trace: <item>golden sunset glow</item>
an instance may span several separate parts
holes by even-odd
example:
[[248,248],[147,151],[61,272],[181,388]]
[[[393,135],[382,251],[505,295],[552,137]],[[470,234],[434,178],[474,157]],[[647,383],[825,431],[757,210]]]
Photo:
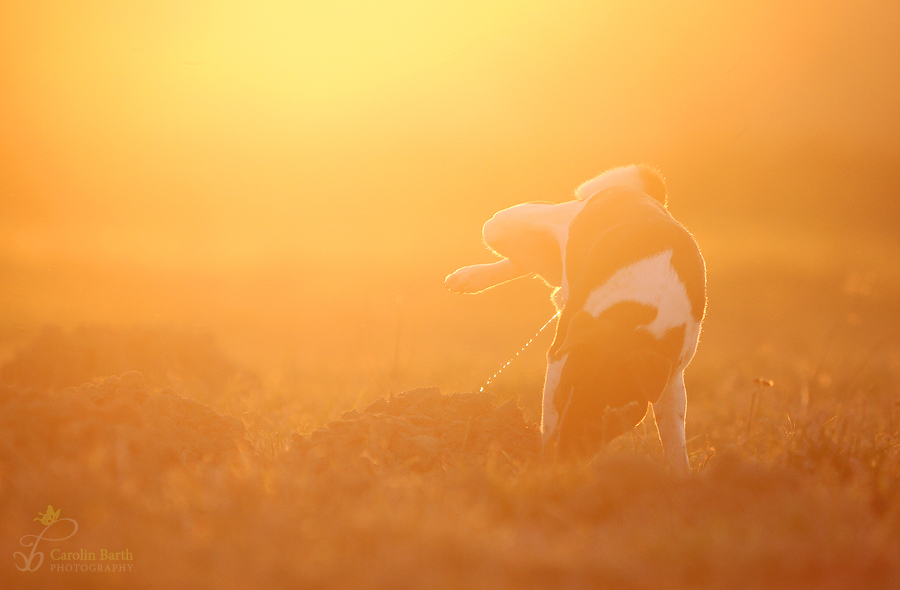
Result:
[[[735,165],[731,160],[772,155],[787,159],[827,145],[858,158],[867,145],[887,146],[898,127],[897,102],[895,16],[879,6],[840,8],[827,12],[758,4],[711,8],[707,4],[596,6],[560,3],[457,3],[444,7],[413,2],[363,3],[165,3],[11,3],[2,9],[3,101],[4,252],[13,257],[136,261],[145,264],[230,267],[316,256],[322,241],[341,233],[326,249],[352,259],[359,250],[397,257],[409,248],[445,251],[447,238],[462,239],[484,214],[518,198],[563,200],[577,183],[609,165],[638,159],[654,162],[677,181],[680,171]],[[692,191],[689,206],[710,217],[702,200],[724,197]]]
[[[813,2],[512,1],[200,0],[6,0],[0,3],[0,505],[3,510],[0,586],[46,588],[48,577],[8,583],[14,550],[36,565],[19,542],[64,508],[80,532],[44,552],[134,554],[132,577],[84,581],[90,587],[258,587],[401,587],[400,578],[415,587],[604,587],[741,587],[784,587],[785,580],[872,580],[872,589],[899,581],[897,411],[900,376],[900,3],[880,0]],[[600,469],[561,473],[526,466],[541,419],[544,372],[557,312],[540,280],[519,279],[474,296],[450,293],[442,282],[455,268],[497,260],[482,242],[481,227],[494,213],[521,202],[571,200],[576,187],[607,168],[647,162],[665,175],[669,210],[696,238],[707,264],[709,305],[696,358],[686,372],[688,452],[695,479],[682,484],[663,468],[652,419],[618,440]],[[763,482],[737,514],[721,497],[743,494],[746,481]],[[214,549],[245,537],[258,545],[235,557]],[[647,508],[666,531],[635,522]],[[794,577],[781,554],[796,556],[805,569]],[[658,572],[637,575],[648,555],[659,561]],[[748,555],[746,562],[717,567],[724,555]],[[683,490],[716,512],[702,515]],[[358,569],[345,565],[348,552],[360,555]],[[791,493],[818,498],[799,507]],[[450,517],[433,508],[448,498]],[[396,556],[426,563],[419,571]]]

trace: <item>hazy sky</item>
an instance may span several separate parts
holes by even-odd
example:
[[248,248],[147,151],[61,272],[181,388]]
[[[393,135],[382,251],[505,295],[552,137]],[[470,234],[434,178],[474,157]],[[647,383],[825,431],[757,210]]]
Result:
[[822,145],[839,153],[900,149],[900,5],[895,2],[662,2],[458,1],[442,4],[408,1],[91,1],[7,0],[0,7],[0,261],[38,263],[50,259],[134,261],[154,265],[253,265],[265,260],[379,253],[386,258],[413,248],[441,248],[498,208],[529,199],[561,200],[584,179],[606,167],[639,159],[659,164],[702,161],[733,147],[776,153]]

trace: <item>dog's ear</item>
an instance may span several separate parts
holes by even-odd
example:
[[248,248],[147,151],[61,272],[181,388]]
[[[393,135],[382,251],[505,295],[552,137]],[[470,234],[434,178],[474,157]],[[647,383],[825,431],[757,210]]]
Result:
[[561,356],[568,353],[577,346],[595,341],[599,335],[601,330],[600,322],[585,310],[579,310],[570,320],[567,327],[565,340],[556,353]]
[[625,362],[630,375],[644,399],[652,403],[657,402],[670,379],[673,367],[673,363],[667,358],[649,348],[641,348],[630,353]]

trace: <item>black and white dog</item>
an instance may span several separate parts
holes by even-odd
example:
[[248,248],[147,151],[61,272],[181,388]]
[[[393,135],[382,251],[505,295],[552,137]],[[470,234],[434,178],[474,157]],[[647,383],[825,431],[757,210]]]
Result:
[[444,284],[453,292],[475,293],[520,276],[536,275],[555,288],[552,299],[560,313],[555,339],[548,352],[541,428],[545,449],[554,444],[559,457],[590,457],[597,453],[603,444],[638,425],[652,404],[662,445],[672,467],[679,473],[689,473],[684,431],[686,402],[683,372],[695,353],[706,305],[705,264],[693,236],[666,211],[666,187],[658,172],[643,166],[628,166],[607,171],[577,188],[574,200],[558,204],[539,202],[520,204],[498,212],[483,226],[484,243],[503,259],[493,263],[463,267],[447,277]]

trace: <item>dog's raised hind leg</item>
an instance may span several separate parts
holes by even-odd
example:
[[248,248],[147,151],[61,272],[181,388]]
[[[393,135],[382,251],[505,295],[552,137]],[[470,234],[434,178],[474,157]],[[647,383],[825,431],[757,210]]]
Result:
[[444,284],[450,291],[460,293],[476,293],[516,278],[529,274],[529,271],[516,267],[509,259],[505,258],[493,263],[472,265],[461,268],[446,277]]

